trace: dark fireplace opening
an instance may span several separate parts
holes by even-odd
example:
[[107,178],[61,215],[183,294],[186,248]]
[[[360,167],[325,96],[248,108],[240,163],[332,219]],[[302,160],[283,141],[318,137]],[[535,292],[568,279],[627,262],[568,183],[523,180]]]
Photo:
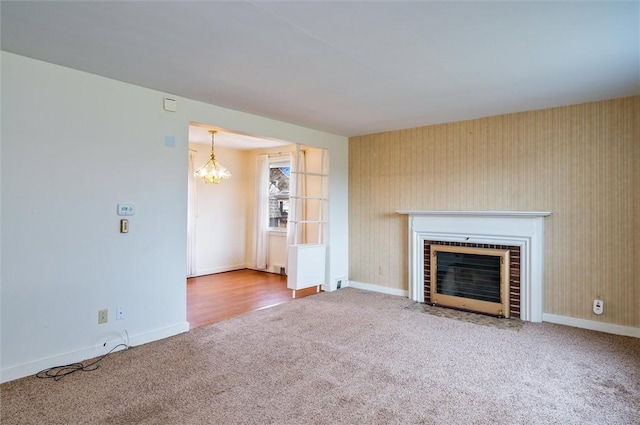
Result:
[[437,293],[441,294],[496,303],[501,303],[501,290],[500,257],[496,256],[448,252],[437,252]]

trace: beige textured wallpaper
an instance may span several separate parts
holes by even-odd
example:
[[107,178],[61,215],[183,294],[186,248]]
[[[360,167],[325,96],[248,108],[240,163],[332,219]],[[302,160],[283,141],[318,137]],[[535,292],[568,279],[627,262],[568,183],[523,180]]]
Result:
[[[612,100],[355,137],[349,139],[349,195],[350,280],[407,290],[407,217],[396,214],[396,210],[536,210],[553,212],[545,221],[545,286],[544,311],[548,313],[640,328],[640,96]],[[592,313],[592,300],[597,297],[604,300],[604,315],[598,316]]]

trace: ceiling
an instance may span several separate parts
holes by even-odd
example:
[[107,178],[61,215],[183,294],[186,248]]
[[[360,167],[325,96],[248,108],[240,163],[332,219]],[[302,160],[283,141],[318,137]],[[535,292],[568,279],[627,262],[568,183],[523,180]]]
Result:
[[351,136],[640,94],[640,1],[578,1],[546,2],[513,0],[460,2],[330,1],[283,2],[275,1],[202,1],[198,2],[104,1],[2,1],[0,6],[2,50],[165,92],[340,135]]
[[215,147],[223,147],[244,150],[248,150],[269,148],[273,148],[281,146],[290,145],[290,142],[261,138],[225,131],[221,131],[214,127],[200,124],[193,124],[189,126],[189,142],[194,143],[203,144],[211,146],[212,138],[209,130],[216,130],[214,137]]

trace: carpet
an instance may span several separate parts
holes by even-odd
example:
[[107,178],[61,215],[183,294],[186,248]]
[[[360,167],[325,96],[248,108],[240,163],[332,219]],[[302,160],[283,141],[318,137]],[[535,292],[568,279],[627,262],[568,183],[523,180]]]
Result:
[[518,333],[406,309],[413,303],[406,298],[347,288],[333,292],[317,294],[110,355],[95,372],[73,374],[57,382],[28,377],[1,385],[1,424],[599,424],[640,424],[640,339],[624,337],[557,325],[524,323]]
[[414,302],[406,307],[407,309],[437,316],[444,317],[476,324],[515,331],[519,331],[524,323],[523,321],[516,319],[509,319],[501,318],[465,311],[438,306],[434,306],[427,304]]

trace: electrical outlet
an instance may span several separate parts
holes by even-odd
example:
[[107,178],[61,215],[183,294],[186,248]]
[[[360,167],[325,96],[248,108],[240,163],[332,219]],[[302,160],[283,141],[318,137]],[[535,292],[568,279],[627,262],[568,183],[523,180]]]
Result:
[[593,312],[598,315],[604,314],[603,313],[603,301],[598,299],[597,299],[593,301]]
[[123,320],[125,317],[125,307],[123,306],[118,306],[116,309],[116,320]]
[[108,309],[103,309],[98,311],[98,324],[103,324],[108,322]]

